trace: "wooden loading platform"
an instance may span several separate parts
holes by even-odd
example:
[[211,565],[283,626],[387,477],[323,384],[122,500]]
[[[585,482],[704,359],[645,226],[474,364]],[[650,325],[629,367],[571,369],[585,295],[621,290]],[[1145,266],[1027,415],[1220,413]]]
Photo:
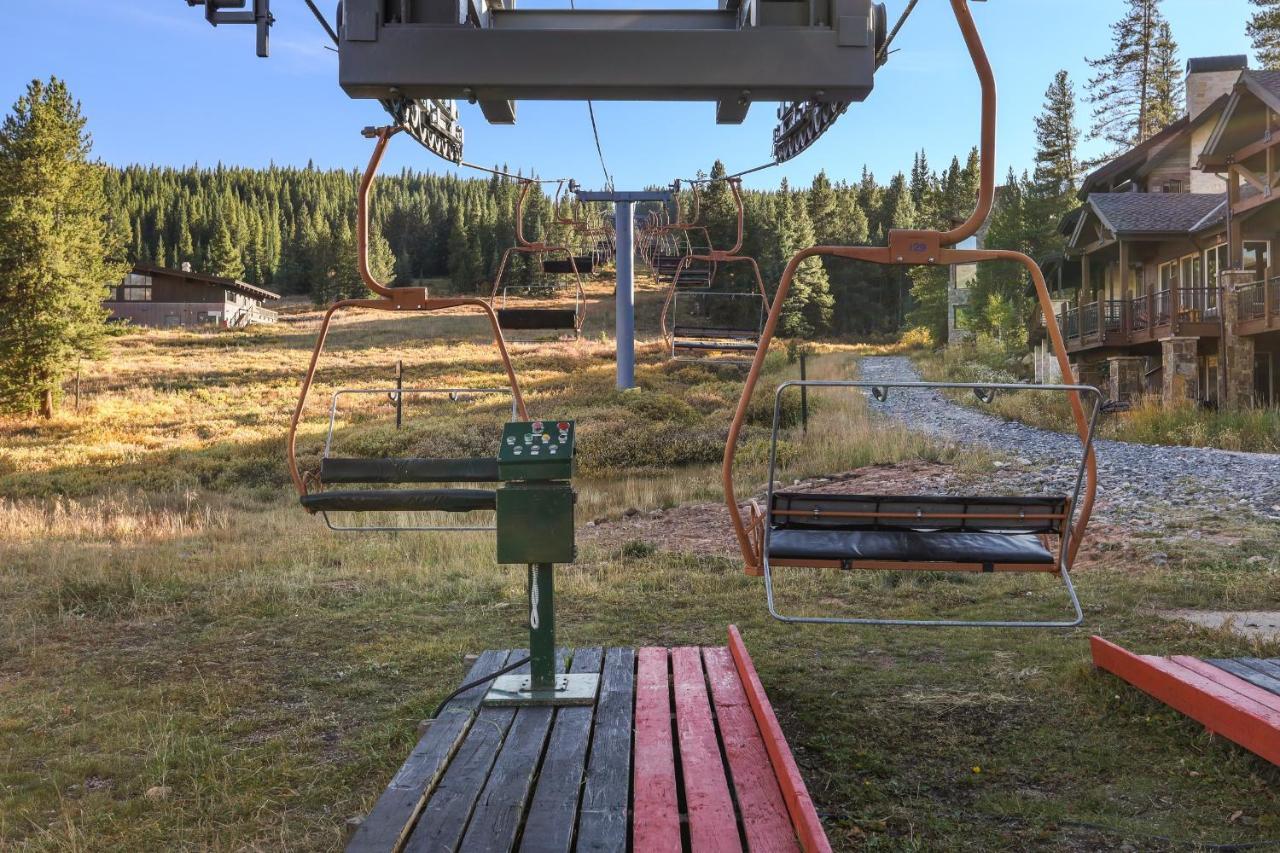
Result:
[[[831,847],[739,633],[731,626],[727,647],[574,649],[563,652],[561,666],[571,673],[600,673],[600,688],[593,705],[504,707],[483,705],[486,686],[474,688],[447,704],[348,842],[349,853],[376,851],[705,851],[828,851]],[[483,652],[463,683],[482,677],[523,656],[519,649]]]

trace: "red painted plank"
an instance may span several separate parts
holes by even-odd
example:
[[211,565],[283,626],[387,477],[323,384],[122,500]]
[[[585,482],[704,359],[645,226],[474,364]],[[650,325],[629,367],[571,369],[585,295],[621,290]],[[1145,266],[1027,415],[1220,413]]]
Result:
[[1264,689],[1218,667],[1193,657],[1185,656],[1171,656],[1170,661],[1191,670],[1199,675],[1274,711],[1280,714],[1280,696]]
[[709,682],[721,739],[729,766],[749,851],[800,851],[794,829],[765,745],[729,650],[725,647],[703,648],[703,659]]
[[831,847],[798,768],[740,634],[735,626],[729,625],[729,648],[767,750],[802,848],[807,853],[830,853]]
[[735,813],[707,691],[700,650],[696,646],[671,649],[679,747],[692,853],[739,853],[742,849]]
[[1238,692],[1167,659],[1136,655],[1095,635],[1090,641],[1095,665],[1112,673],[1219,734],[1275,764],[1280,764],[1280,713],[1256,702]]
[[682,846],[677,798],[673,744],[671,729],[671,703],[666,648],[641,648],[638,652],[638,668],[635,689],[635,743],[633,780],[634,784],[633,848],[638,851],[680,851]]

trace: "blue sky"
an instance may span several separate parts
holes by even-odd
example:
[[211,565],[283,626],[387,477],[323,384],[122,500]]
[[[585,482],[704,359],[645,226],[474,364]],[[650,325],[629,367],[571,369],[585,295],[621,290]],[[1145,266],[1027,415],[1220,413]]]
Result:
[[[6,19],[6,48],[0,58],[0,104],[7,110],[31,78],[55,74],[67,80],[89,119],[97,156],[113,164],[305,164],[309,159],[321,167],[362,167],[369,149],[358,130],[384,119],[376,103],[349,100],[336,84],[337,56],[301,0],[275,0],[271,59],[255,58],[252,27],[210,27],[182,0],[43,0]],[[913,151],[924,146],[935,169],[976,142],[977,87],[946,0],[923,0],[895,45],[900,49],[877,77],[876,89],[865,103],[854,106],[818,144],[790,163],[748,178],[751,186],[775,186],[782,176],[804,184],[821,168],[836,178],[857,179],[865,162],[883,179],[910,167]],[[1000,83],[999,169],[1029,167],[1033,151],[1032,120],[1056,69],[1068,69],[1081,95],[1089,72],[1083,58],[1102,55],[1109,49],[1109,24],[1123,10],[1123,0],[995,0],[972,4]],[[734,171],[769,160],[774,113],[772,104],[756,104],[742,127],[717,127],[712,104],[597,103],[595,107],[607,161],[619,187],[658,184],[705,169],[717,155]],[[572,176],[591,187],[602,182],[584,103],[521,102],[516,127],[489,126],[474,107],[462,105],[467,160],[483,164],[503,163],[548,177]],[[1249,0],[1163,0],[1183,57],[1250,52],[1243,25],[1250,12]],[[439,172],[450,167],[406,139],[392,146],[385,168],[411,167]],[[631,0],[626,6],[710,6],[715,0]],[[525,6],[568,6],[568,0],[528,0]],[[579,8],[618,5],[607,0],[576,0]],[[889,0],[890,15],[896,17],[906,0]],[[1082,98],[1080,124],[1087,127],[1088,109]]]

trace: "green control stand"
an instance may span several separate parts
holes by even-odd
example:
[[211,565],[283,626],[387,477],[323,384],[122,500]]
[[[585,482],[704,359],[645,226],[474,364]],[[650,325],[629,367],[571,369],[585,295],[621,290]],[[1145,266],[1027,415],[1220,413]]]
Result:
[[599,677],[595,674],[557,674],[554,605],[554,564],[574,562],[574,495],[570,481],[573,473],[574,429],[573,421],[534,421],[506,423],[498,455],[499,479],[503,484],[497,493],[497,561],[502,564],[527,564],[529,576],[530,673],[501,676],[495,680],[484,701],[488,705],[590,705],[595,701]]

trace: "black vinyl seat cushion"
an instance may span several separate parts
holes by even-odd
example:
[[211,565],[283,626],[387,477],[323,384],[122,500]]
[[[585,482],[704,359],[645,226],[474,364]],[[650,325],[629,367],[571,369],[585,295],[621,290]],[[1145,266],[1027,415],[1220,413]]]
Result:
[[707,351],[755,352],[758,348],[757,344],[746,342],[738,342],[707,340],[674,340],[672,345],[675,349]]
[[343,490],[323,491],[303,496],[300,500],[303,507],[315,512],[334,511],[373,512],[380,511],[403,512],[466,512],[496,509],[496,492],[492,490],[470,489],[430,489],[426,490],[392,489],[388,490]]
[[504,329],[527,330],[541,330],[572,329],[576,328],[577,312],[573,309],[541,308],[500,308],[496,312],[500,327]]
[[1004,564],[1038,564],[1053,565],[1055,558],[1038,536],[1031,534],[1014,534],[893,530],[810,530],[783,529],[770,531],[768,552],[771,559],[850,561],[869,561]]

